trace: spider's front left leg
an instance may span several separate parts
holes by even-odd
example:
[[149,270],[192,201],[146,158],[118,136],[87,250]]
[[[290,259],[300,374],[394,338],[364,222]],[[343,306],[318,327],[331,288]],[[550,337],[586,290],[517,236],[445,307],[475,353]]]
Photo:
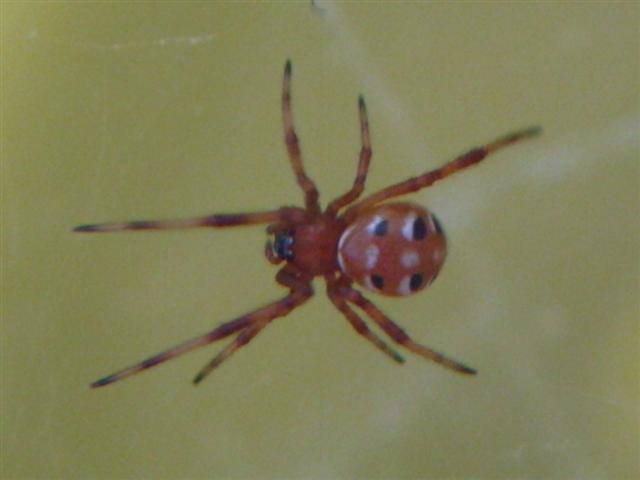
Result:
[[92,383],[90,387],[95,388],[105,386],[126,378],[170,360],[195,349],[209,344],[238,332],[244,330],[250,326],[250,314],[236,318],[219,326],[207,333],[191,339],[177,345],[167,350],[152,356],[138,363],[102,378]]
[[207,333],[184,342],[170,349],[155,355],[141,362],[100,379],[90,385],[94,388],[105,386],[170,360],[195,349],[209,344],[237,333],[236,340],[220,352],[216,357],[196,378],[195,383],[199,382],[212,370],[239,348],[248,343],[263,328],[273,319],[286,315],[309,298],[313,293],[310,285],[298,280],[290,280],[288,272],[279,273],[277,279],[288,283],[291,289],[288,295],[277,301],[221,325]]
[[357,199],[360,195],[364,188],[372,154],[370,139],[368,117],[364,99],[361,95],[359,98],[359,113],[361,136],[361,147],[356,177],[353,186],[349,191],[332,201],[327,208],[327,212],[336,213],[342,208]]
[[400,326],[399,326],[388,317],[358,291],[349,287],[343,287],[342,293],[347,300],[361,309],[378,324],[380,328],[396,342],[414,353],[439,364],[445,367],[461,373],[475,375],[477,371],[430,348],[419,344],[413,341]]
[[290,288],[290,294],[278,301],[266,306],[247,315],[250,325],[238,335],[236,339],[215,356],[194,378],[193,383],[198,384],[213,370],[239,349],[250,342],[263,328],[276,318],[285,316],[310,298],[313,294],[310,277],[301,274],[292,267],[287,265],[278,272],[275,280],[280,284]]
[[282,110],[285,138],[288,154],[298,183],[302,189],[305,195],[305,204],[308,211],[316,213],[320,211],[318,200],[318,191],[313,181],[307,175],[303,167],[302,158],[297,135],[295,130],[291,108],[291,95],[290,88],[292,72],[291,60],[287,60],[284,73],[282,97]]
[[349,208],[345,215],[347,221],[355,216],[359,212],[370,206],[395,197],[415,192],[431,185],[435,182],[481,161],[489,155],[502,148],[528,138],[539,135],[543,129],[539,127],[531,127],[505,135],[481,147],[475,148],[447,163],[441,167],[388,187],[376,192]]

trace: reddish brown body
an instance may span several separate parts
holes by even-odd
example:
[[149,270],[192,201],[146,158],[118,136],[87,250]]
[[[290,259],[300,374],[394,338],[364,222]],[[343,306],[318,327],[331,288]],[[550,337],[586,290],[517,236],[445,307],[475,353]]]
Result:
[[345,227],[336,219],[320,217],[317,222],[306,225],[303,225],[296,229],[296,240],[293,247],[294,257],[292,264],[301,271],[307,272],[309,275],[316,276],[329,274],[335,271],[337,266],[336,260],[338,239]]
[[345,230],[340,240],[338,255],[340,267],[344,274],[369,290],[389,296],[402,296],[412,294],[425,288],[437,277],[446,257],[446,238],[436,219],[429,211],[418,205],[407,203],[396,203],[377,206],[361,213]]
[[436,278],[446,257],[446,239],[438,221],[427,209],[411,203],[381,204],[386,200],[417,191],[462,169],[479,162],[492,152],[523,139],[537,135],[541,130],[535,127],[511,133],[481,147],[473,149],[440,167],[383,189],[354,204],[363,191],[371,157],[368,119],[364,99],[359,97],[360,130],[362,143],[356,177],[350,190],[328,204],[324,211],[320,208],[318,192],[312,180],[306,175],[293,122],[290,91],[291,63],[286,62],[282,94],[282,108],[286,146],[296,179],[304,193],[305,208],[287,207],[269,211],[235,214],[216,214],[186,220],[140,221],[85,225],[74,228],[78,232],[108,232],[132,230],[136,231],[202,227],[226,227],[269,223],[267,231],[270,236],[265,252],[267,259],[274,264],[285,263],[276,276],[276,282],[289,289],[288,294],[279,300],[218,326],[212,330],[93,383],[93,387],[104,386],[159,364],[194,349],[233,335],[235,339],[208,363],[193,380],[198,383],[237,350],[248,343],[274,319],[288,314],[313,295],[312,280],[320,275],[326,281],[328,298],[361,336],[396,362],[404,362],[403,358],[367,326],[354,307],[365,313],[393,341],[412,352],[461,373],[476,374],[475,370],[432,349],[415,342],[394,322],[351,285],[354,281],[371,291],[391,296],[408,295],[424,289]]
[[295,268],[312,276],[318,276],[332,273],[338,269],[337,258],[338,241],[346,225],[342,220],[329,215],[320,215],[310,223],[306,223],[296,226],[293,234],[292,255],[290,262]]

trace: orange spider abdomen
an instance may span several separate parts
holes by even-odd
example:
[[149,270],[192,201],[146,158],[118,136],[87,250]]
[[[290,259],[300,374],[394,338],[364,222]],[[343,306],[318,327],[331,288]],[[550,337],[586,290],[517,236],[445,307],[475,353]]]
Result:
[[425,288],[437,277],[446,257],[446,238],[435,216],[423,207],[409,203],[391,203],[373,207],[358,215],[341,235],[338,247],[338,260],[341,270],[350,278],[369,290],[389,296],[402,296],[414,293]]

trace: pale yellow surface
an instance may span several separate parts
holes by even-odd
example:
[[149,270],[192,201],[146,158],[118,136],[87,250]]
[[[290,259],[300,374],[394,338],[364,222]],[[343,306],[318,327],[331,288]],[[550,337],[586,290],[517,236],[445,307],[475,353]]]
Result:
[[[292,3],[2,3],[2,477],[79,479],[191,478],[234,479],[444,478],[611,479],[638,478],[639,422],[639,36],[640,9],[637,2],[451,3],[316,3]],[[76,224],[113,220],[172,217],[268,208],[301,202],[282,144],[279,98],[284,59],[294,61],[294,108],[308,171],[321,188],[324,201],[344,191],[353,179],[358,152],[357,94],[367,96],[374,151],[369,191],[434,167],[467,148],[516,128],[539,124],[545,128],[542,138],[507,149],[480,166],[410,198],[431,207],[441,219],[450,242],[449,259],[437,283],[411,299],[373,299],[419,341],[447,352],[479,369],[477,378],[464,378],[413,356],[400,368],[358,337],[327,301],[320,281],[316,298],[286,319],[280,319],[196,389],[189,380],[220,346],[199,351],[108,388],[90,391],[89,382],[280,296],[272,267],[262,258],[263,229],[80,236],[69,231]]]

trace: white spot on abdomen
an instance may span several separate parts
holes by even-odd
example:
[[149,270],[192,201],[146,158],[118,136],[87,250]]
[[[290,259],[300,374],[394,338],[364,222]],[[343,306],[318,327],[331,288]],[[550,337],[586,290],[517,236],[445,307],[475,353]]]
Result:
[[375,291],[377,290],[373,284],[369,275],[365,275],[362,280],[362,283],[367,289],[371,291]]
[[406,269],[411,269],[419,264],[420,260],[419,254],[413,250],[407,250],[402,253],[400,260],[402,266]]
[[412,275],[407,275],[402,278],[398,285],[397,292],[397,293],[401,295],[408,295],[412,293],[410,286],[411,276]]
[[344,259],[342,254],[339,250],[338,253],[338,260],[339,266],[342,272],[346,273],[344,263]]
[[377,225],[385,220],[384,219],[384,218],[378,215],[375,215],[372,221],[368,224],[366,228],[369,233],[374,234]]
[[341,271],[346,273],[342,251],[343,245],[346,239],[354,228],[356,225],[352,225],[346,229],[342,234],[339,240],[338,245],[338,261]]
[[375,244],[370,244],[365,251],[366,267],[369,270],[373,269],[378,262],[380,250]]
[[402,228],[402,233],[405,239],[409,241],[413,241],[413,226],[415,221],[417,217],[416,215],[412,213],[405,217],[404,222]]
[[343,232],[339,240],[338,245],[338,250],[341,250],[346,239],[350,234],[353,229],[354,229],[355,225],[351,225]]

